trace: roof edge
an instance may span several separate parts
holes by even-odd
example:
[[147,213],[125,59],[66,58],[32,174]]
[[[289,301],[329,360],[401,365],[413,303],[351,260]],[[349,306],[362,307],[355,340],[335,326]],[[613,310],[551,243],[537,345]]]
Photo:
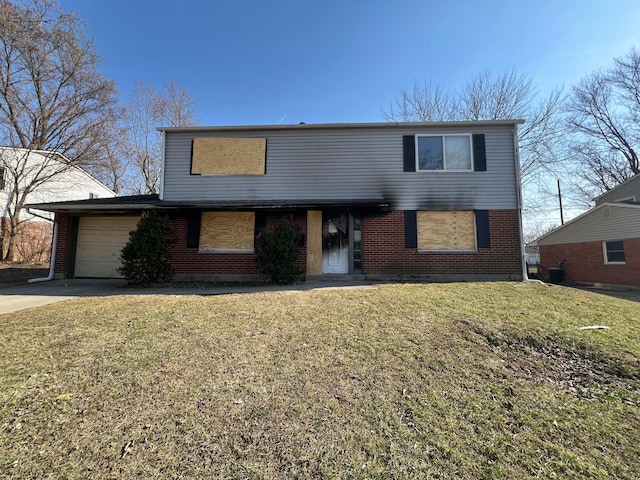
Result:
[[513,126],[524,124],[526,120],[520,119],[503,119],[499,120],[476,120],[454,121],[426,122],[386,122],[364,123],[332,123],[310,124],[263,125],[214,126],[158,127],[157,131],[174,132],[216,132],[266,130],[319,130],[342,129],[387,128],[446,127],[508,126]]
[[640,173],[636,174],[630,178],[619,184],[607,191],[603,193],[592,199],[592,200],[597,202],[600,198],[611,193],[615,191],[621,187],[631,182],[640,178]]
[[632,204],[621,202],[607,202],[596,206],[586,211],[564,224],[555,228],[543,235],[538,238],[534,241],[540,245],[539,241],[561,230],[584,217],[591,214],[600,209],[606,206],[612,207],[631,208],[640,209],[640,204]]

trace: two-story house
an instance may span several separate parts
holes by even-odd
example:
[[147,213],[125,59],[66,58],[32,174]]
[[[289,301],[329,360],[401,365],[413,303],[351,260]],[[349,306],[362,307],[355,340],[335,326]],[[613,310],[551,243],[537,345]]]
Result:
[[640,286],[640,175],[636,175],[630,179],[596,198],[595,207],[562,226],[540,237],[537,241],[540,250],[541,266],[546,269],[562,264],[566,281],[588,284]]
[[17,209],[17,198],[26,204],[99,198],[115,197],[114,192],[87,172],[75,165],[61,153],[10,147],[0,147],[0,241],[5,252],[7,248],[11,231],[10,216],[15,215],[19,222],[17,230],[14,234],[17,259],[26,260],[44,260],[49,254],[51,245],[53,216],[50,212],[36,209]]
[[58,277],[116,277],[120,252],[143,209],[158,209],[169,215],[177,240],[171,253],[178,280],[242,280],[258,278],[253,252],[261,230],[278,224],[284,216],[302,229],[299,265],[306,276],[363,275],[369,278],[409,278],[439,280],[521,279],[523,274],[520,215],[521,208],[517,146],[517,120],[465,122],[344,124],[163,128],[164,154],[160,193],[156,196],[125,197],[39,205],[57,214],[58,234],[55,272]]

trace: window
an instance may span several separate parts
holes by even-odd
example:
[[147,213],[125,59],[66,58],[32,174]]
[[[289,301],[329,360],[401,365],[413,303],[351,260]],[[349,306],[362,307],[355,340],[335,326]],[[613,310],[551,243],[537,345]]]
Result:
[[476,245],[475,216],[473,211],[417,211],[417,250],[430,251],[476,251]]
[[604,241],[603,244],[603,252],[604,256],[605,264],[625,264],[625,259],[624,246],[623,241]]
[[253,253],[254,249],[255,223],[255,212],[203,212],[201,219],[199,243],[199,251],[218,253]]
[[98,194],[97,194],[90,192],[89,195],[89,199],[96,199],[98,198]]
[[471,135],[447,135],[443,136],[416,136],[417,148],[417,153],[416,157],[418,171],[451,170],[459,170],[468,171],[472,170],[472,160]]
[[192,154],[191,174],[206,175],[264,175],[266,171],[266,148],[267,142],[266,138],[194,138]]
[[4,190],[6,185],[5,176],[5,169],[4,167],[0,167],[0,190]]

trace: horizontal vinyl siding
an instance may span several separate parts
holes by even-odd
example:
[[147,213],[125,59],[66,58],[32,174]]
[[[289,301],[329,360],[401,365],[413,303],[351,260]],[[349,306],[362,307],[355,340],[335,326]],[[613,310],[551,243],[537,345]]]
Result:
[[596,205],[600,205],[606,203],[619,201],[619,199],[635,196],[636,201],[640,201],[640,175],[635,177],[627,182],[620,185],[611,191],[607,192],[597,199]]
[[[551,233],[538,241],[538,245],[549,245],[599,241],[620,240],[640,237],[640,207],[634,206],[624,206],[606,205],[592,211]],[[610,218],[605,218],[603,211],[609,207],[611,214]]]
[[[167,132],[164,189],[164,201],[220,200],[295,200],[362,199],[383,198],[399,210],[456,209],[482,209],[517,208],[513,139],[512,129],[508,127],[482,128],[476,129],[385,129],[247,132],[218,134],[207,132]],[[424,134],[484,133],[487,153],[487,172],[404,172],[402,136],[407,135]],[[199,176],[189,175],[192,138],[205,136],[230,137],[267,137],[267,156],[266,175],[250,177],[234,176]]]

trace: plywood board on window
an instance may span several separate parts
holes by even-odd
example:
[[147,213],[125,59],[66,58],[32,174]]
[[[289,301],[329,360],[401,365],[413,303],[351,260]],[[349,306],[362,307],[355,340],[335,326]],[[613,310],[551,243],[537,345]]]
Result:
[[203,212],[201,221],[200,240],[199,245],[201,250],[236,251],[253,251],[254,245],[255,212]]
[[191,170],[191,174],[236,175],[265,175],[266,138],[195,138],[193,142],[193,154]]
[[307,212],[307,274],[322,274],[322,211],[310,211]]
[[417,211],[418,245],[418,250],[476,250],[475,226],[474,211]]

